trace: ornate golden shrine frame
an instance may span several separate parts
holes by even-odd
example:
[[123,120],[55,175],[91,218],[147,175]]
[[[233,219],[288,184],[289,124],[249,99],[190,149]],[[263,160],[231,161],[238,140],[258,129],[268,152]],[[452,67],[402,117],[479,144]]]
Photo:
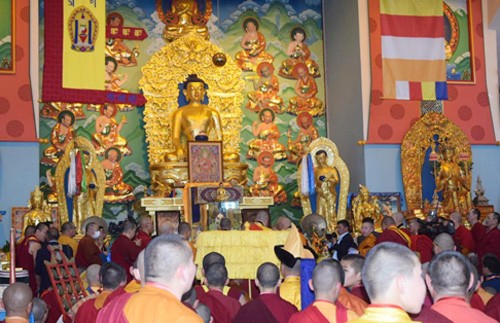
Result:
[[[105,175],[104,170],[96,154],[94,146],[88,139],[79,136],[69,143],[66,148],[63,156],[60,160],[57,166],[55,175],[56,179],[56,184],[58,196],[59,216],[61,225],[69,220],[66,198],[65,185],[65,177],[66,171],[70,166],[70,152],[77,147],[82,150],[89,152],[91,157],[90,166],[93,171],[94,169],[98,184],[96,196],[96,212],[99,214],[91,214],[87,216],[102,216],[105,187]],[[78,228],[79,231],[82,228]]]
[[165,153],[173,150],[172,139],[172,115],[178,107],[179,89],[179,84],[184,82],[189,74],[196,74],[208,85],[207,94],[209,105],[218,111],[221,117],[223,137],[223,152],[228,153],[239,153],[240,137],[242,126],[243,112],[241,108],[243,100],[244,82],[241,78],[241,72],[230,55],[225,52],[226,60],[225,65],[220,67],[214,65],[212,60],[214,54],[224,52],[221,48],[197,35],[189,34],[165,46],[153,55],[150,60],[142,69],[143,76],[139,82],[141,88],[147,100],[144,111],[144,115],[146,138],[148,145],[148,158],[150,165],[161,164]]
[[[464,132],[455,124],[445,116],[439,113],[431,112],[420,118],[410,129],[404,137],[401,146],[401,163],[404,191],[408,210],[419,209],[423,207],[421,174],[426,152],[434,142],[433,138],[435,134],[442,138],[448,138],[447,145],[454,149],[455,156],[460,156],[462,162],[472,165],[472,154],[470,144],[468,139]],[[467,184],[470,189],[472,177],[469,173],[466,177]]]
[[[337,220],[341,220],[346,218],[347,203],[350,180],[350,174],[346,164],[339,154],[336,144],[327,138],[319,137],[310,144],[308,153],[314,156],[316,152],[323,149],[327,152],[327,161],[328,165],[334,166],[338,171],[340,179],[339,183],[340,187],[338,194],[337,215]],[[308,215],[312,213],[309,199],[301,196],[302,206],[304,215]],[[300,165],[298,171],[298,186],[300,192],[302,169],[302,165]],[[316,161],[313,156],[313,162],[315,168],[316,166]],[[330,232],[333,228],[328,228]]]

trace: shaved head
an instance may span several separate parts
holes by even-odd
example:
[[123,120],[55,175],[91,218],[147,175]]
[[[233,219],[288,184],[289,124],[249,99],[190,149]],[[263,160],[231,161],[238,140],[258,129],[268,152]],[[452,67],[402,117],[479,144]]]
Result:
[[444,251],[433,258],[428,267],[428,274],[430,278],[430,284],[435,293],[434,298],[445,295],[466,296],[470,282],[471,273],[467,258],[458,252],[454,251]]
[[101,267],[99,264],[93,264],[89,266],[86,271],[86,278],[89,286],[100,286],[99,274]]
[[280,279],[280,274],[279,269],[274,263],[266,262],[259,266],[257,272],[257,278],[262,289],[271,289],[277,286]]
[[31,307],[33,296],[32,290],[27,284],[16,282],[16,283],[9,285],[5,290],[2,297],[7,316],[19,316],[28,317]]
[[396,225],[396,223],[393,217],[389,216],[384,216],[381,223],[382,228],[385,229],[393,225]]
[[343,282],[344,278],[344,272],[339,262],[332,259],[328,259],[320,262],[315,268],[313,272],[312,279],[312,285],[314,289],[316,299],[325,299],[333,302],[337,299],[340,286]]
[[219,253],[215,252],[210,252],[203,258],[202,265],[203,269],[206,271],[208,267],[215,263],[220,263],[224,265],[225,265],[225,260],[224,256]]
[[255,221],[262,223],[264,226],[268,226],[269,222],[269,216],[267,212],[265,211],[260,211],[256,214]]
[[221,288],[226,285],[226,283],[228,278],[228,274],[227,269],[225,265],[220,263],[215,263],[208,267],[205,271],[205,275],[208,287],[216,287]]
[[436,254],[437,254],[444,251],[451,251],[455,250],[455,244],[453,239],[452,236],[447,233],[442,233],[435,237],[433,242],[435,247],[434,249],[435,253]]

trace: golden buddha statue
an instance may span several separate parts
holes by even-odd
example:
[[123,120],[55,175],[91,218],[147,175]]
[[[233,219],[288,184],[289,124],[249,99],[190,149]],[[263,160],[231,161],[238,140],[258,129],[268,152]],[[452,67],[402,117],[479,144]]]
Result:
[[82,172],[85,178],[85,182],[82,181],[81,188],[78,194],[73,197],[73,217],[72,221],[77,228],[81,228],[81,225],[88,217],[98,215],[96,204],[96,196],[98,188],[98,182],[97,177],[92,168],[92,154],[84,149],[79,149],[81,155],[83,167]]
[[47,185],[50,189],[50,191],[47,195],[47,202],[50,204],[57,204],[58,202],[58,196],[56,182],[54,177],[50,169],[46,170]]
[[172,143],[175,150],[166,154],[165,161],[186,161],[187,141],[194,141],[198,135],[207,135],[210,141],[215,141],[222,140],[222,133],[220,116],[218,112],[209,106],[202,103],[206,94],[205,83],[202,79],[198,78],[196,74],[191,74],[187,79],[184,85],[183,93],[189,103],[181,107],[174,112],[172,118]]
[[95,126],[95,132],[92,137],[96,148],[96,153],[101,156],[108,147],[117,147],[124,156],[130,154],[126,139],[120,135],[121,130],[123,126],[127,121],[125,115],[121,120],[119,124],[116,120],[115,116],[117,112],[116,106],[112,104],[108,104],[101,106],[101,115],[96,119]]
[[306,34],[305,30],[301,27],[293,28],[290,34],[292,40],[289,45],[287,49],[286,53],[290,58],[286,59],[282,64],[279,71],[279,75],[285,78],[294,79],[293,70],[296,64],[303,63],[307,65],[309,74],[315,78],[320,76],[319,65],[310,57],[311,53],[308,47],[304,42],[306,39]]
[[283,188],[283,186],[278,183],[278,177],[272,168],[275,162],[275,160],[272,153],[264,151],[259,154],[258,159],[258,165],[255,169],[253,175],[253,180],[254,184],[250,186],[249,191],[251,196],[273,196],[275,204],[287,203],[287,195]]
[[278,141],[280,137],[280,132],[277,125],[274,123],[275,115],[272,109],[266,108],[260,111],[259,116],[261,122],[255,121],[252,126],[252,133],[256,138],[249,142],[249,150],[247,154],[247,159],[257,159],[257,157],[262,152],[268,152],[272,153],[275,160],[281,160],[286,159],[286,147]]
[[208,40],[210,36],[206,25],[212,13],[212,0],[205,1],[205,12],[203,13],[199,8],[197,0],[172,0],[170,10],[164,13],[161,1],[157,2],[157,10],[159,18],[166,24],[163,35],[163,37],[167,42],[171,42],[186,34],[193,33],[197,34]]
[[23,233],[28,225],[32,225],[36,226],[38,223],[52,221],[52,218],[50,212],[50,207],[48,207],[44,199],[43,193],[37,185],[34,191],[31,192],[30,197],[28,208],[29,206],[30,210],[24,215],[23,226]]
[[464,214],[471,208],[470,187],[468,187],[468,182],[466,178],[466,170],[461,167],[455,160],[454,151],[450,148],[444,148],[438,171],[435,177],[436,187],[436,192],[442,192],[443,201],[442,202],[443,208],[445,212],[459,212]]
[[379,203],[377,197],[370,197],[370,193],[368,189],[364,186],[360,184],[359,187],[359,194],[353,199],[352,204],[352,210],[354,223],[353,227],[356,232],[360,232],[363,218],[368,217],[372,218],[375,222],[377,227],[380,225],[378,220],[381,216],[381,211]]
[[319,150],[315,153],[316,165],[314,168],[315,186],[317,201],[317,213],[325,218],[329,229],[336,225],[337,219],[337,194],[336,187],[339,182],[339,174],[336,168],[328,164],[328,156],[326,150]]
[[257,67],[257,73],[259,76],[258,80],[253,79],[253,86],[255,91],[248,94],[249,101],[247,102],[246,108],[252,111],[259,112],[263,109],[268,108],[272,109],[276,113],[284,113],[284,108],[283,99],[278,95],[279,89],[279,84],[278,79],[274,74],[274,69],[273,65],[267,62],[262,62]]
[[293,142],[291,139],[291,131],[290,127],[288,133],[288,150],[289,148],[288,162],[293,163],[297,163],[308,150],[310,143],[319,137],[319,134],[313,123],[313,118],[309,113],[304,111],[299,114],[296,119],[296,123],[299,128],[299,132],[297,136]]
[[44,157],[45,157],[42,161],[43,164],[47,164],[54,165],[58,163],[59,159],[63,154],[65,149],[69,142],[73,139],[75,135],[74,131],[72,127],[75,122],[75,116],[71,111],[67,110],[62,110],[59,114],[57,118],[58,122],[51,130],[50,138],[50,142],[51,146],[44,150]]
[[312,116],[319,116],[325,114],[325,109],[323,103],[315,96],[318,92],[317,85],[313,77],[309,73],[307,65],[303,63],[297,63],[293,70],[293,74],[297,80],[295,87],[295,91],[297,95],[290,99],[288,110],[289,113],[297,115],[302,112],[305,111],[309,112]]
[[123,181],[124,175],[123,171],[119,163],[122,157],[120,150],[116,147],[110,147],[104,152],[105,159],[101,163],[103,167],[105,175],[105,192],[104,201],[110,203],[115,203],[133,200],[134,198],[133,193],[133,187]]
[[273,63],[274,57],[265,51],[266,47],[266,40],[263,34],[259,33],[259,24],[256,18],[252,17],[244,19],[243,28],[245,32],[240,43],[243,50],[237,53],[235,57],[236,59],[236,64],[244,71],[255,71],[258,65],[263,62]]

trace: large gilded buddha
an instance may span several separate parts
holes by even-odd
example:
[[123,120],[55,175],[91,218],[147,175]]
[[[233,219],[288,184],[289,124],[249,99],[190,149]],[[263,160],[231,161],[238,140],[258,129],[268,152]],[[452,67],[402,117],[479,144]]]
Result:
[[175,150],[168,153],[165,157],[165,161],[186,161],[187,142],[195,140],[197,136],[202,135],[208,136],[209,141],[215,141],[222,140],[222,133],[220,116],[218,112],[209,106],[202,103],[204,99],[206,92],[205,88],[206,84],[202,79],[198,78],[196,74],[189,75],[184,85],[183,93],[188,103],[187,105],[180,107],[173,113],[172,120],[172,143]]

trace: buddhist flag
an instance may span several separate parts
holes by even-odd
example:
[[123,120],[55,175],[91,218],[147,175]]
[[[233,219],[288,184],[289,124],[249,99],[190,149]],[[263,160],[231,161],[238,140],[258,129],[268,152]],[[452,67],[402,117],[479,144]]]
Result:
[[74,0],[70,1],[63,1],[64,8],[63,39],[63,88],[82,89],[104,90],[105,86],[105,44],[106,28],[105,9],[106,1],[102,0]]
[[403,100],[448,100],[446,77],[445,46],[444,31],[443,5],[442,0],[380,0],[380,13],[383,80],[383,98]]

